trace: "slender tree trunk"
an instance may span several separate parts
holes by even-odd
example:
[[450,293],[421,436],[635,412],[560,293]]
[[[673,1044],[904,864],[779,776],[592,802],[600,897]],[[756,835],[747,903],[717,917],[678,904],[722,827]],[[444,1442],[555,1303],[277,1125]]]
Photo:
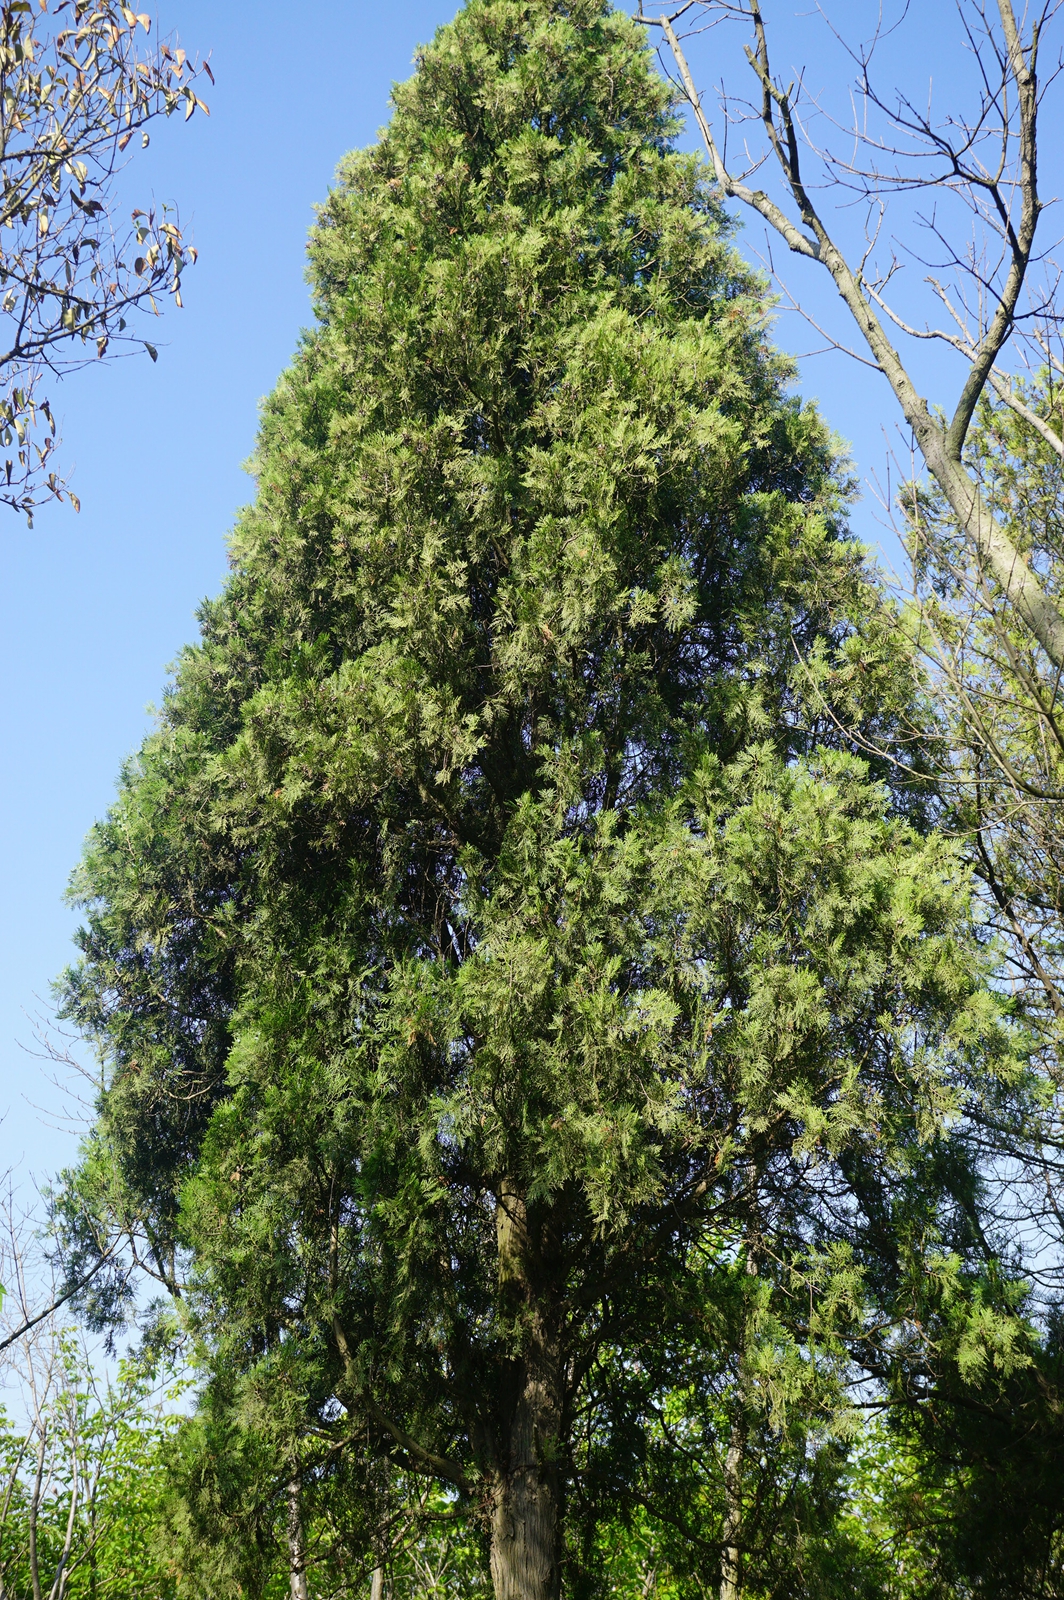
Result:
[[33,1600],[42,1600],[42,1594],[39,1565],[38,1534],[38,1522],[47,1443],[47,1429],[42,1426],[39,1432],[38,1459],[33,1492],[29,1508],[28,1522],[29,1554]]
[[297,1478],[289,1482],[287,1490],[288,1504],[287,1529],[290,1575],[290,1600],[308,1600],[305,1546],[300,1500],[300,1487]]
[[[743,1514],[742,1490],[744,1461],[747,1449],[747,1427],[746,1406],[748,1390],[745,1349],[739,1364],[737,1400],[739,1408],[731,1427],[724,1468],[725,1514],[723,1524],[719,1600],[741,1600],[742,1592],[741,1554]],[[751,1195],[749,1216],[746,1229],[746,1254],[745,1271],[748,1278],[757,1277],[760,1233],[757,1196],[758,1178],[756,1166],[751,1162],[745,1175]],[[748,1324],[744,1332],[744,1342],[749,1337]]]
[[524,1201],[513,1186],[504,1183],[498,1196],[497,1219],[500,1288],[519,1319],[523,1352],[513,1363],[505,1437],[501,1439],[491,1520],[491,1572],[496,1600],[558,1600],[560,1589],[561,1491],[559,1465],[563,1404],[563,1365],[559,1341],[548,1310],[537,1297],[531,1275],[527,1212]]
[[742,1521],[742,1504],[741,1493],[743,1457],[745,1453],[744,1429],[738,1422],[732,1425],[724,1468],[725,1512],[723,1531],[719,1600],[740,1600],[740,1556],[738,1542]]
[[373,1569],[371,1584],[371,1600],[385,1600],[385,1572],[383,1567],[378,1566]]

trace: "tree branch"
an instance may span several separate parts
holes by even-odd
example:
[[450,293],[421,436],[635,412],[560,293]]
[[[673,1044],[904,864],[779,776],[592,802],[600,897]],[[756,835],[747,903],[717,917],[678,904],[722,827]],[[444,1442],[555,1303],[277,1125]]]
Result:
[[[639,11],[638,20],[660,28],[671,52],[722,191],[754,209],[775,229],[792,251],[819,262],[830,273],[837,290],[857,324],[877,366],[888,381],[930,471],[951,506],[981,565],[985,567],[1056,667],[1064,667],[1064,617],[984,501],[960,457],[968,424],[1012,327],[1041,209],[1037,194],[1037,84],[1034,69],[1037,35],[1025,57],[1010,0],[998,0],[1008,47],[1007,60],[1020,100],[1022,214],[1008,277],[993,319],[978,347],[948,429],[936,420],[877,316],[861,273],[853,270],[813,204],[801,173],[798,136],[789,97],[772,80],[766,31],[757,0],[734,7],[753,24],[756,47],[745,52],[762,90],[761,120],[806,233],[761,191],[753,191],[728,173],[673,22],[682,12],[651,18]],[[774,124],[777,111],[782,125],[782,139]]]

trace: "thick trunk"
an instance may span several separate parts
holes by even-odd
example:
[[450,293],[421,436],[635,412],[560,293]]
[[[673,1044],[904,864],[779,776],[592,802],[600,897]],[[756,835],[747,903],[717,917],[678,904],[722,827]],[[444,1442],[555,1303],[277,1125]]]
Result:
[[556,1456],[560,1415],[556,1383],[533,1365],[529,1366],[512,1419],[508,1458],[497,1473],[491,1525],[491,1570],[496,1600],[555,1600],[559,1593],[559,1486]]
[[527,1212],[523,1200],[511,1186],[504,1186],[498,1198],[497,1223],[500,1285],[522,1325],[522,1354],[514,1360],[496,1471],[491,1528],[491,1571],[496,1600],[556,1600],[560,1592],[561,1484],[559,1467],[563,1405],[563,1364],[548,1308],[538,1301],[529,1274],[530,1255]]

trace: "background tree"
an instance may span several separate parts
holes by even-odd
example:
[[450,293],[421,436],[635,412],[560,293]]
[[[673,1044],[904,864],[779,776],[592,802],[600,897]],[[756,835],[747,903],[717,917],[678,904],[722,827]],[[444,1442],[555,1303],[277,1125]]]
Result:
[[[855,66],[853,127],[843,127],[846,154],[816,147],[805,135],[805,118],[818,110],[799,75],[774,76],[768,29],[758,0],[695,0],[648,10],[640,0],[638,18],[663,37],[724,195],[754,210],[792,251],[825,267],[856,324],[873,365],[886,377],[924,461],[964,537],[972,569],[988,574],[1056,670],[1064,667],[1064,615],[984,500],[964,461],[965,442],[980,398],[987,391],[1022,407],[1003,365],[1014,337],[1043,341],[1056,319],[1042,279],[1030,276],[1047,246],[1038,233],[1044,205],[1037,188],[1039,117],[1045,93],[1055,82],[1060,63],[1048,55],[1058,0],[1048,0],[1018,20],[1011,0],[965,0],[960,9],[974,70],[976,111],[923,109],[875,80],[875,55],[882,36],[906,19],[881,16],[870,43],[847,47]],[[685,56],[681,31],[730,20],[747,25],[746,57],[755,82],[752,102],[724,90],[716,132]],[[945,260],[927,282],[948,322],[943,328],[902,316],[887,299],[906,257],[923,262],[918,238],[902,247],[886,220],[890,195],[930,192],[935,200],[924,221],[934,255]],[[894,342],[899,337],[939,341],[964,354],[970,364],[955,401],[940,414],[921,394]],[[847,253],[815,195],[820,191],[866,208],[869,228],[857,253]],[[761,126],[763,149],[744,144],[750,163],[739,172],[725,161],[725,130],[732,121]],[[781,178],[782,204],[748,181],[768,161]],[[950,205],[955,200],[967,213],[952,232]]]
[[[907,537],[914,553],[914,580],[909,625],[931,671],[945,760],[939,780],[951,827],[964,841],[1009,962],[1008,981],[1040,1041],[1046,1086],[1055,1090],[1025,1127],[996,1122],[984,1135],[1004,1159],[1002,1215],[1021,1201],[1025,1230],[1033,1225],[1041,1245],[1027,1265],[1050,1298],[1060,1296],[1063,1239],[1059,1198],[1059,1108],[1064,908],[1059,851],[1064,748],[1059,715],[1060,674],[1050,667],[995,585],[968,565],[950,508],[937,496],[913,484],[902,495]],[[1051,595],[1060,593],[1064,510],[1064,449],[1053,430],[1059,423],[1059,397],[1053,374],[1018,390],[1020,401],[1042,428],[1002,404],[983,402],[966,445],[966,460],[984,498]]]
[[[991,993],[955,852],[924,831],[919,797],[876,781],[839,725],[889,747],[913,694],[907,646],[841,523],[845,491],[822,423],[787,394],[791,372],[764,340],[762,286],[740,265],[695,161],[674,151],[669,91],[651,70],[643,29],[597,0],[474,0],[424,54],[379,145],[345,162],[310,247],[320,321],[266,407],[257,459],[258,497],[236,531],[233,572],[107,820],[93,834],[75,887],[88,918],[65,1009],[101,1047],[100,1121],[57,1209],[75,1279],[115,1237],[186,1305],[210,1366],[189,1508],[239,1506],[248,1562],[275,1544],[296,1484],[308,1561],[328,1521],[360,1572],[381,1566],[394,1531],[416,1542],[440,1497],[480,1534],[498,1600],[597,1591],[597,1533],[622,1508],[635,1526],[650,1497],[682,1528],[704,1507],[694,1584],[778,1592],[799,1573],[789,1553],[753,1536],[761,1456],[800,1466],[787,1524],[813,1534],[834,1511],[828,1482],[855,1372],[887,1381],[898,1326],[980,1260],[965,1145],[949,1131],[971,1092],[1015,1076],[1011,1034]],[[670,1416],[677,1351],[689,1362],[685,1428],[714,1447],[721,1471],[666,1472],[685,1457]],[[103,1268],[81,1300],[90,1315],[121,1313],[126,1281]],[[1010,1363],[1018,1335],[991,1309],[969,1336]]]
[[[163,1539],[167,1478],[164,1446],[177,1423],[172,1411],[181,1389],[165,1361],[148,1352],[107,1369],[85,1339],[53,1314],[57,1296],[41,1254],[38,1231],[9,1196],[3,1211],[0,1256],[9,1289],[0,1296],[1,1373],[7,1406],[0,1409],[0,1593],[14,1600],[123,1600],[128,1596],[173,1594],[176,1571]],[[35,1288],[43,1309],[31,1299]]]
[[[942,822],[962,840],[1007,963],[1002,976],[1037,1045],[1040,1091],[1021,1103],[990,1100],[973,1109],[972,1136],[981,1147],[999,1248],[1021,1262],[1032,1291],[1027,1307],[1035,1333],[1030,1371],[1004,1385],[973,1392],[953,1363],[945,1365],[933,1408],[938,1436],[917,1407],[894,1440],[916,1444],[909,1512],[943,1588],[977,1581],[988,1595],[1053,1594],[1059,1587],[1064,1525],[1060,1512],[1064,1441],[1060,1426],[1060,1317],[1064,1239],[1060,1186],[1064,1145],[1061,1123],[1061,961],[1064,944],[1059,848],[1061,801],[1060,675],[1048,663],[992,579],[971,569],[951,508],[933,490],[913,483],[900,496],[915,573],[907,623],[929,669],[930,700],[923,723],[936,719],[940,729]],[[1052,368],[1013,392],[1020,409],[983,399],[966,444],[966,463],[987,503],[1052,596],[1060,594],[1063,454],[1057,436],[1059,399]],[[922,1502],[935,1508],[933,1518],[911,1514]]]
[[[757,213],[793,251],[825,266],[859,327],[865,351],[888,380],[930,475],[930,485],[913,480],[901,494],[905,539],[914,563],[910,629],[928,670],[925,710],[910,729],[916,747],[936,725],[942,820],[962,840],[1009,963],[1007,983],[1040,1042],[1041,1092],[1019,1111],[990,1102],[978,1108],[972,1130],[996,1189],[988,1201],[1000,1249],[1010,1248],[1036,1290],[1028,1311],[1037,1330],[1039,1384],[1008,1402],[978,1401],[947,1362],[935,1414],[948,1420],[931,1477],[954,1485],[953,1510],[963,1503],[961,1461],[971,1475],[973,1515],[953,1550],[968,1542],[966,1583],[994,1525],[1009,1559],[988,1564],[979,1582],[1052,1593],[1061,1525],[1045,1508],[1059,1502],[1059,1391],[1054,1377],[1061,1284],[1061,977],[1060,798],[1061,441],[1058,277],[1038,186],[1039,129],[1061,65],[1052,37],[1057,5],[1043,5],[1019,18],[1008,0],[959,7],[973,72],[975,111],[910,99],[877,77],[879,45],[906,16],[883,14],[870,43],[851,46],[856,110],[844,152],[807,137],[816,106],[800,77],[776,73],[770,58],[771,26],[759,4],[742,1],[647,9],[698,122],[723,190]],[[706,112],[686,57],[683,34],[720,22],[746,24],[754,93],[748,105],[726,73],[718,119]],[[940,414],[920,396],[907,361],[916,341],[957,351],[968,364],[955,400]],[[854,253],[841,245],[841,211],[829,215],[825,198],[865,206],[868,226]],[[725,159],[727,130],[740,124],[745,138],[758,126],[764,142],[746,143],[751,169],[740,172]],[[998,1429],[1011,1403],[1024,1419],[1026,1445],[1007,1445]],[[899,229],[890,202],[913,194],[931,202]],[[910,281],[914,264],[925,274],[924,286],[938,306],[924,320]],[[755,186],[752,171],[775,172],[781,188]],[[922,1449],[932,1448],[918,1412],[913,1413]],[[984,1451],[989,1439],[997,1439],[997,1468]],[[965,1407],[982,1421],[966,1427]]]
[[51,462],[57,431],[45,379],[134,344],[156,357],[136,313],[159,314],[158,297],[168,293],[180,307],[182,271],[195,257],[170,210],[134,210],[128,228],[116,218],[115,179],[131,141],[148,145],[150,124],[156,117],[208,109],[192,88],[198,70],[182,50],[164,43],[145,54],[136,39],[150,30],[150,19],[113,0],[5,0],[0,12],[0,453],[0,501],[29,515],[42,498],[62,497],[64,487]]
[[0,1441],[3,1477],[0,1487],[0,1576],[4,1594],[42,1600],[103,1600],[174,1593],[173,1570],[161,1536],[167,1487],[164,1445],[177,1420],[167,1415],[152,1372],[134,1363],[122,1363],[114,1381],[94,1377],[90,1354],[73,1332],[51,1326],[25,1338],[19,1350],[20,1398],[29,1412],[25,1425],[4,1417]]

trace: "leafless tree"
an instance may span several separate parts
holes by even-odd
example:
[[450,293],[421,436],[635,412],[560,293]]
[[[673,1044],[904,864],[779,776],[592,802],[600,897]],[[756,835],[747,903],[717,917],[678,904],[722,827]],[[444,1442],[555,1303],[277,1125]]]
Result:
[[195,256],[171,210],[135,209],[127,225],[117,218],[116,180],[132,140],[145,147],[153,120],[208,109],[193,87],[200,70],[181,49],[162,41],[153,52],[140,46],[152,26],[149,17],[109,0],[0,0],[0,501],[28,515],[44,498],[63,498],[64,486],[52,463],[57,427],[45,380],[127,348],[141,348],[156,358],[137,313],[156,316],[165,293],[180,307],[182,270]]
[[[1047,42],[1061,0],[1046,0],[1019,18],[1011,0],[959,0],[959,11],[972,63],[977,109],[969,116],[921,107],[901,92],[881,88],[876,77],[877,52],[889,29],[883,14],[870,42],[846,47],[853,69],[852,121],[831,125],[846,149],[813,141],[811,126],[827,115],[806,91],[803,76],[784,80],[773,71],[769,32],[760,0],[685,0],[679,6],[639,0],[638,19],[660,34],[664,55],[688,100],[722,193],[754,211],[791,251],[823,267],[856,324],[864,358],[886,378],[925,463],[968,541],[974,563],[987,572],[1056,668],[1064,668],[1064,612],[988,506],[964,458],[965,443],[980,399],[988,390],[1010,405],[1023,406],[1010,381],[1009,347],[1019,340],[1037,340],[1056,316],[1044,275],[1032,271],[1044,259],[1039,230],[1044,207],[1038,188],[1039,119],[1046,93],[1058,79],[1060,59],[1047,59]],[[684,43],[689,33],[729,22],[748,29],[744,53],[754,92],[749,102],[722,89],[716,113],[708,109],[692,73]],[[901,349],[905,342],[937,341],[964,355],[967,366],[957,394],[941,414],[922,396]],[[895,308],[890,295],[906,258],[928,268],[926,281],[947,321],[941,326],[913,321]],[[934,258],[889,231],[888,200],[906,194],[927,202],[919,220]],[[819,195],[844,205],[862,204],[868,221],[860,247],[849,252],[840,241],[839,213],[828,214]],[[958,201],[969,217],[966,229],[945,226],[938,202]],[[778,199],[753,181],[766,165],[776,171]],[[902,3],[891,25],[918,24]],[[737,135],[744,154],[737,165],[729,155]]]

